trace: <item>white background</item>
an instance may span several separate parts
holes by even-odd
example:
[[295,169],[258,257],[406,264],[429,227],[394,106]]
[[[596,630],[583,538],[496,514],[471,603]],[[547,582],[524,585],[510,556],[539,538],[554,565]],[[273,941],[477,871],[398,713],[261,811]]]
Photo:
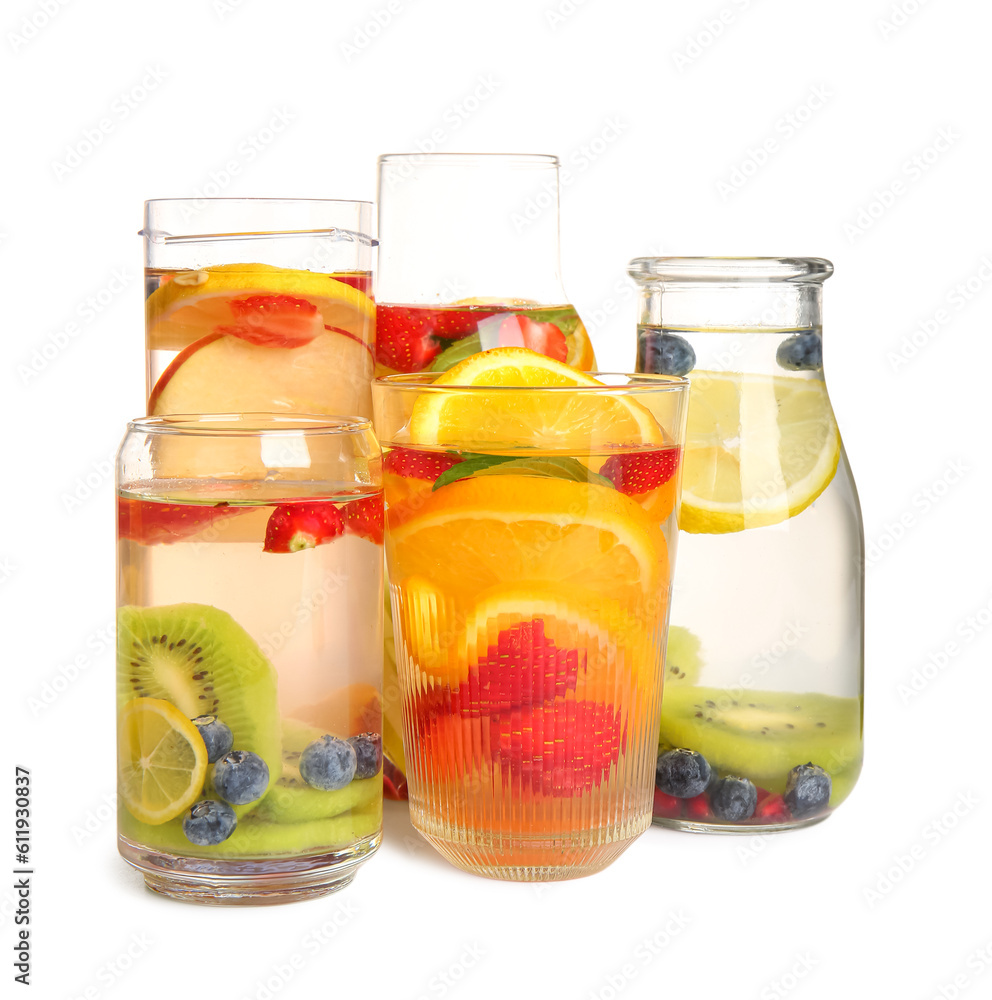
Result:
[[[992,304],[988,43],[992,17],[982,0],[886,0],[560,3],[549,1],[374,0],[346,5],[304,0],[179,0],[155,5],[127,0],[7,0],[0,15],[4,114],[0,256],[4,310],[2,378],[4,498],[2,539],[4,808],[0,871],[12,868],[13,765],[33,770],[33,995],[48,998],[224,997],[589,997],[919,998],[992,996],[992,972],[974,953],[992,942],[988,769],[990,612],[987,342]],[[398,806],[388,807],[385,845],[342,894],[289,907],[230,910],[191,907],[152,896],[116,854],[113,815],[113,497],[109,461],[128,419],[143,410],[143,350],[139,228],[144,198],[204,194],[373,198],[376,154],[410,150],[440,127],[443,150],[557,152],[574,177],[562,196],[563,276],[605,366],[632,367],[635,317],[625,261],[644,253],[825,255],[838,269],[824,290],[827,382],[861,492],[869,550],[865,774],[853,797],[825,825],[753,842],[651,830],[603,875],[548,887],[493,883],[456,872],[419,843]],[[4,994],[12,978],[13,892],[0,888]],[[60,339],[65,346],[28,378],[33,353]],[[111,126],[87,156],[86,135],[105,118]],[[775,141],[759,168],[752,152]],[[917,670],[919,693],[900,696]],[[232,159],[239,175],[217,179]],[[264,131],[281,114],[282,132]]]

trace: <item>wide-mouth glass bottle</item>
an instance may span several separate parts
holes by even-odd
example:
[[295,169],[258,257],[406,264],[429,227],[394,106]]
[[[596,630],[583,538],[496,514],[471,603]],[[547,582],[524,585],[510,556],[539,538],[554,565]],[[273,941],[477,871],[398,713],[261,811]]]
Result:
[[859,774],[862,758],[863,633],[863,535],[857,494],[824,382],[822,360],[822,283],[833,272],[831,262],[817,258],[641,258],[628,267],[641,292],[637,336],[637,370],[687,376],[691,384],[680,518],[679,569],[673,594],[660,734],[655,818],[660,824],[694,830],[786,829],[819,821],[848,796]]

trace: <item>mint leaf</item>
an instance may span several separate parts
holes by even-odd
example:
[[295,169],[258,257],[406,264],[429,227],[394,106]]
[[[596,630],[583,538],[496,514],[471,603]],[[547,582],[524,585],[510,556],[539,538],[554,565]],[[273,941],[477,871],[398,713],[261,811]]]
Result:
[[434,490],[463,478],[486,475],[527,475],[602,485],[612,489],[613,485],[608,479],[592,471],[577,459],[569,457],[545,457],[517,458],[510,456],[484,455],[474,455],[442,473],[434,483]]
[[486,455],[467,453],[467,457],[441,474],[433,484],[432,492],[452,482],[480,473],[489,468],[496,465],[514,461],[513,456]]
[[460,340],[454,342],[437,356],[428,370],[438,372],[446,371],[455,365],[481,350],[480,333],[474,333]]

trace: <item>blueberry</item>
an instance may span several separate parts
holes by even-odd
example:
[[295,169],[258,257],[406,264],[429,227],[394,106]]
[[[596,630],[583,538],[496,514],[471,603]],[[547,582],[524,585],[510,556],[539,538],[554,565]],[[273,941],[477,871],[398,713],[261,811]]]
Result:
[[784,800],[794,817],[801,817],[818,811],[827,805],[831,794],[832,784],[830,775],[822,768],[809,762],[795,767],[790,771],[787,779]]
[[227,802],[236,805],[248,804],[260,798],[266,790],[269,780],[269,768],[262,758],[252,751],[230,751],[215,764],[213,772],[213,784],[218,795]]
[[695,352],[687,340],[677,335],[648,328],[643,330],[639,338],[637,366],[639,371],[646,373],[684,376],[696,366]]
[[366,732],[350,738],[346,741],[354,748],[357,761],[355,777],[359,779],[371,778],[378,773],[382,762],[381,734],[370,732]]
[[820,333],[813,330],[791,336],[781,342],[776,353],[776,360],[780,367],[791,371],[808,370],[818,370],[822,368],[822,341]]
[[303,750],[299,762],[300,775],[310,786],[323,790],[338,790],[349,784],[356,774],[357,764],[356,748],[349,742],[329,735],[325,735],[311,743]]
[[656,768],[656,785],[663,793],[679,798],[692,798],[705,791],[710,781],[712,771],[706,759],[699,753],[681,748],[667,751],[658,757]]
[[203,715],[191,720],[198,730],[205,744],[209,763],[214,763],[221,757],[230,752],[233,746],[233,735],[228,726],[212,715]]
[[757,789],[752,782],[744,778],[729,776],[716,783],[710,794],[711,806],[715,815],[720,818],[731,821],[742,821],[751,817],[754,813],[757,803]]
[[189,841],[199,846],[216,845],[226,840],[233,832],[237,824],[237,818],[233,809],[225,803],[214,800],[201,800],[193,805],[188,811],[183,820],[183,832]]

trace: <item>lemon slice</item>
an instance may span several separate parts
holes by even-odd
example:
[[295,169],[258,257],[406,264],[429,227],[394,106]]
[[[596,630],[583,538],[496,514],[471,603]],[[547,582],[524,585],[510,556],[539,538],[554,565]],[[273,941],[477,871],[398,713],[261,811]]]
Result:
[[[464,448],[481,444],[553,452],[661,443],[666,439],[660,425],[650,411],[632,397],[619,394],[588,374],[523,347],[503,347],[473,355],[451,368],[433,383],[437,386],[494,387],[495,392],[435,393],[426,390],[416,401],[410,418],[410,439],[414,444]],[[570,387],[582,388],[584,392],[537,392],[533,389],[559,390]],[[603,394],[586,390],[602,386]],[[516,388],[528,388],[529,392],[512,392]]]
[[346,331],[363,340],[369,340],[375,313],[374,302],[365,294],[348,284],[323,273],[281,268],[255,263],[220,265],[197,271],[178,272],[153,292],[146,301],[146,325],[149,349],[170,351],[183,349],[192,342],[214,331],[215,327],[232,322],[230,299],[254,295],[284,295],[308,300],[318,309],[325,325]]
[[160,825],[180,815],[198,799],[203,787],[207,765],[207,752],[202,738],[193,723],[168,701],[150,698],[137,698],[127,703],[121,714],[118,737],[119,792],[128,810],[139,821],[152,825]]
[[821,380],[727,372],[694,371],[692,375],[683,475],[680,528],[691,533],[724,533],[779,523],[803,511],[822,493],[835,475],[840,455],[840,438],[824,384]]

